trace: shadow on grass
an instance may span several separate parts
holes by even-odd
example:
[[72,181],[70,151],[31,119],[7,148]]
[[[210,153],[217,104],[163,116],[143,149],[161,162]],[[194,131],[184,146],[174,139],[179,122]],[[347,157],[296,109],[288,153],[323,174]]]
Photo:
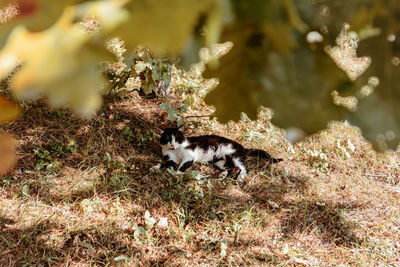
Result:
[[[234,217],[251,206],[256,206],[270,214],[282,216],[281,227],[289,240],[298,232],[306,231],[310,233],[318,229],[321,241],[344,245],[360,244],[354,233],[355,226],[345,220],[341,213],[344,208],[330,203],[321,204],[311,201],[296,202],[287,200],[285,196],[290,193],[304,194],[307,188],[308,179],[301,176],[288,177],[281,171],[272,167],[255,167],[254,171],[263,173],[262,177],[245,188],[234,186],[229,180],[217,181],[211,180],[200,186],[196,181],[174,177],[165,172],[148,174],[148,168],[161,158],[158,146],[154,139],[143,142],[138,138],[131,139],[123,130],[125,126],[156,132],[162,118],[155,116],[150,119],[131,109],[118,106],[114,106],[112,110],[108,104],[100,113],[104,116],[98,116],[93,120],[85,122],[64,114],[52,113],[41,104],[33,105],[19,121],[11,126],[9,131],[20,141],[21,160],[15,168],[23,171],[14,175],[16,183],[21,185],[8,195],[20,192],[26,181],[30,180],[30,194],[39,200],[51,205],[62,202],[70,203],[100,195],[111,197],[125,198],[137,201],[144,210],[161,207],[166,208],[182,228],[189,224],[223,221],[226,215]],[[28,264],[42,264],[46,265],[68,261],[71,254],[78,261],[89,260],[94,263],[110,262],[114,257],[126,253],[130,255],[137,253],[142,249],[133,244],[125,244],[121,241],[124,235],[131,235],[130,240],[133,233],[121,231],[77,230],[61,237],[60,245],[50,245],[42,240],[43,235],[59,230],[63,233],[62,226],[45,221],[30,227],[5,230],[0,244],[10,251],[11,255],[15,255],[17,265]],[[79,146],[76,152],[60,160],[63,169],[68,168],[76,172],[70,180],[62,181],[66,177],[57,171],[47,175],[45,171],[35,171],[35,165],[38,160],[32,149],[40,147],[46,148],[54,141],[67,141],[66,136],[74,139]],[[92,173],[75,182],[74,175],[80,176],[79,170],[88,170],[95,167]],[[14,223],[0,216],[0,226]],[[225,191],[228,186],[238,191],[237,195]],[[110,155],[110,161],[103,159],[107,151]],[[87,182],[79,187],[80,180]],[[10,249],[8,243],[12,245]]]
[[357,237],[354,232],[357,224],[347,221],[344,217],[343,211],[346,209],[354,209],[359,207],[353,203],[341,204],[334,204],[327,202],[321,203],[314,201],[305,200],[300,202],[286,203],[287,215],[283,219],[281,225],[286,238],[292,238],[295,233],[307,232],[316,234],[322,243],[334,243],[335,245],[348,246],[361,245],[364,241]]
[[[112,172],[129,172],[124,176],[133,177],[139,177],[144,175],[143,170],[147,171],[154,161],[153,157],[158,155],[159,151],[154,135],[158,130],[157,115],[153,115],[153,119],[143,115],[140,110],[136,110],[127,103],[123,105],[112,101],[120,101],[108,96],[100,115],[87,122],[74,117],[68,111],[57,111],[53,112],[42,102],[29,106],[20,119],[6,128],[19,142],[19,160],[12,174],[14,183],[23,183],[29,179],[33,193],[42,194],[44,201],[50,194],[45,190],[51,187],[46,181],[62,175],[61,170],[88,170],[97,169],[105,176],[103,182],[107,183]],[[43,159],[34,153],[35,148],[49,152],[48,158],[43,160],[46,164],[57,161],[60,166],[55,167],[44,165],[41,170],[37,170],[37,163]],[[53,144],[61,145],[64,150],[70,139],[77,143],[76,151],[71,152],[67,151],[54,151],[60,148]],[[88,190],[78,191],[67,198],[72,200],[78,198],[80,193],[86,197],[90,197],[90,188]],[[109,161],[104,160],[106,154],[110,155]],[[153,107],[158,107],[158,103],[153,103]],[[59,201],[58,197],[49,200]],[[118,183],[117,177],[113,182]],[[42,181],[37,181],[39,176]],[[62,193],[67,195],[68,191]]]
[[[77,152],[66,155],[64,157],[54,156],[54,159],[61,160],[63,165],[70,166],[90,167],[97,164],[103,160],[105,151],[109,152],[113,156],[134,151],[145,156],[155,151],[156,147],[150,142],[143,143],[140,139],[136,139],[123,131],[125,126],[132,128],[133,135],[135,135],[135,128],[142,130],[144,136],[147,130],[152,130],[156,132],[158,128],[157,119],[157,114],[150,118],[146,118],[141,112],[130,107],[128,102],[123,106],[116,102],[112,102],[113,98],[109,97],[104,105],[103,109],[99,111],[99,115],[90,120],[82,120],[75,117],[67,111],[50,111],[43,101],[29,106],[20,119],[5,128],[19,141],[20,159],[16,168],[23,170],[30,170],[35,169],[35,164],[39,159],[32,151],[36,148],[51,149],[51,144],[55,142],[62,142],[66,144],[69,138],[73,139],[79,146]],[[156,103],[152,104],[157,107]]]
[[160,262],[165,261],[162,257],[158,257],[157,261],[147,258],[138,257],[143,251],[135,246],[129,246],[124,241],[124,237],[134,234],[128,231],[114,230],[107,232],[102,229],[90,229],[69,231],[68,233],[63,233],[63,227],[46,220],[35,223],[27,227],[15,227],[14,222],[0,215],[0,226],[6,224],[10,227],[2,227],[0,242],[0,266],[48,266],[72,263],[86,265],[103,265],[110,264],[117,256],[124,255],[133,264],[140,264]]

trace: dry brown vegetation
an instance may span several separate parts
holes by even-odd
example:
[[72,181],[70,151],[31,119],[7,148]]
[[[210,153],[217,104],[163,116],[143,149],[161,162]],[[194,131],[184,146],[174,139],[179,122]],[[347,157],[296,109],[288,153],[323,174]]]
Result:
[[[10,175],[0,178],[0,266],[64,265],[73,266],[108,265],[255,265],[330,266],[334,265],[383,266],[400,266],[400,157],[396,151],[377,155],[356,129],[344,123],[331,123],[328,129],[294,146],[286,143],[283,132],[270,124],[268,110],[262,111],[259,120],[253,122],[243,118],[241,122],[222,125],[205,117],[189,117],[185,119],[187,135],[214,133],[237,140],[249,147],[263,148],[275,156],[285,158],[283,162],[270,166],[257,158],[248,163],[250,171],[245,185],[236,185],[234,178],[218,179],[217,172],[208,166],[195,165],[194,170],[201,170],[202,177],[195,171],[189,171],[183,177],[171,175],[168,171],[149,174],[148,169],[161,159],[156,137],[151,134],[169,123],[159,107],[163,100],[142,98],[131,92],[122,100],[116,97],[108,97],[98,116],[89,121],[81,121],[65,111],[51,111],[42,103],[26,106],[23,116],[16,122],[3,128],[17,140],[19,151],[19,162]],[[199,106],[185,115],[208,115],[205,107]],[[158,224],[161,218],[168,218],[168,225]]]

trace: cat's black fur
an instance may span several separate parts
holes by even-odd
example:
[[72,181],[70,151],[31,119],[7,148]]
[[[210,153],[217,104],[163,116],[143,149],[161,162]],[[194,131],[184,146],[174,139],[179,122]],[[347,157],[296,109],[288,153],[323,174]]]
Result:
[[160,143],[163,149],[163,163],[155,166],[152,169],[166,168],[171,166],[179,172],[183,172],[191,166],[195,162],[207,162],[213,164],[222,171],[221,176],[226,176],[232,169],[236,167],[240,169],[239,179],[243,181],[247,171],[244,164],[249,156],[257,156],[266,160],[272,163],[276,163],[282,161],[282,159],[276,159],[271,157],[266,151],[258,149],[247,149],[237,142],[221,136],[213,135],[206,135],[189,137],[185,137],[182,128],[166,128],[163,132],[160,139]]

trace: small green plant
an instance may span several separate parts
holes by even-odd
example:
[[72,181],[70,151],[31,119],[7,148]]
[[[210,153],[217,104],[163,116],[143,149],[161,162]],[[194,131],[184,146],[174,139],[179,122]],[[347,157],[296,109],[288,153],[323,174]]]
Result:
[[154,136],[155,134],[153,130],[143,130],[139,128],[133,128],[133,129],[128,126],[125,126],[122,132],[127,140],[130,142],[143,143],[141,144],[146,143],[154,141]]
[[28,199],[30,197],[29,192],[30,187],[29,184],[25,184],[22,188],[21,192],[22,194],[22,198],[24,199]]
[[118,58],[118,62],[105,64],[105,74],[111,82],[111,92],[121,98],[125,97],[127,92],[135,90],[143,92],[147,95],[153,93],[157,94],[161,93],[165,94],[168,89],[171,82],[171,73],[172,65],[165,59],[151,57],[148,50],[142,47],[137,48],[133,57],[126,58],[122,55],[127,51],[124,47],[124,42],[116,38],[112,38],[108,43],[107,48]]
[[[301,153],[306,156],[305,161],[311,166],[316,169],[317,169],[322,172],[325,173],[328,171],[330,163],[327,155],[327,151],[326,150],[322,150],[320,151],[316,149],[310,149],[306,147],[303,147],[303,144],[298,144]],[[295,151],[291,147],[289,151],[289,152],[294,153]]]
[[235,237],[236,242],[237,241],[241,232],[250,227],[253,227],[261,222],[262,219],[255,218],[255,207],[252,207],[248,210],[243,212],[236,217],[233,221],[231,226],[226,228],[226,231]]
[[136,53],[134,61],[134,65],[132,71],[136,77],[141,77],[142,79],[140,87],[145,94],[155,93],[159,93],[159,88],[168,88],[170,84],[171,80],[170,75],[170,70],[172,67],[165,59],[159,58],[154,58],[150,57],[149,52],[145,49],[139,48]]
[[209,251],[213,251],[220,250],[220,255],[222,258],[226,256],[227,252],[226,251],[228,247],[227,243],[224,239],[218,240],[217,240],[213,238],[208,238],[203,242],[202,247],[203,249]]
[[111,158],[111,155],[107,152],[106,152],[104,157],[104,161],[107,163],[108,173],[105,178],[110,186],[112,188],[116,191],[119,191],[125,189],[129,181],[127,174],[128,174],[128,171],[132,169],[132,165],[131,167],[127,166],[126,165],[125,163]]
[[51,113],[51,114],[53,118],[65,118],[66,114],[65,115],[65,111],[61,110],[56,110]]
[[183,125],[184,125],[182,114],[188,111],[189,106],[188,104],[184,104],[176,110],[171,104],[167,103],[162,103],[160,106],[160,108],[164,111],[168,113],[168,120],[173,121],[171,122],[176,122],[177,126],[179,127]]
[[4,176],[1,181],[3,182],[1,183],[5,186],[7,186],[11,185],[12,176]]
[[198,221],[201,218],[214,218],[215,214],[212,210],[219,205],[219,201],[216,201],[213,194],[213,187],[211,183],[203,184],[198,183],[196,180],[187,181],[187,177],[184,176],[185,181],[184,183],[180,182],[172,175],[168,180],[168,190],[162,193],[162,197],[166,200],[180,204],[171,208],[174,210],[176,220],[180,228],[184,228],[189,223]]
[[319,169],[322,172],[327,172],[329,167],[329,161],[327,156],[325,152],[321,151],[314,150],[310,150],[306,149],[307,154],[311,155],[310,156],[309,159],[309,163],[315,168]]
[[48,171],[54,171],[60,166],[60,162],[55,159],[53,159],[48,150],[41,148],[37,148],[33,150],[35,155],[38,159],[35,165],[36,170],[40,170],[44,169]]
[[209,251],[213,251],[218,250],[218,249],[220,246],[219,241],[213,238],[207,238],[202,244],[202,248],[205,250]]
[[145,245],[151,243],[152,243],[151,236],[151,232],[157,220],[152,217],[151,218],[150,212],[146,210],[144,215],[144,219],[145,221],[143,226],[139,226],[138,224],[134,223],[132,227],[134,231],[134,235],[135,241],[138,245]]
[[77,152],[78,144],[73,140],[67,137],[67,143],[65,144],[62,142],[54,142],[50,144],[50,148],[53,156],[62,158],[66,158],[71,155]]
[[152,217],[151,216],[149,211],[148,213],[147,209],[144,215],[145,223],[145,229],[149,231],[150,230],[153,228],[156,222],[156,220]]
[[72,139],[67,136],[66,135],[67,143],[65,143],[58,141],[50,143],[49,147],[43,148],[35,148],[33,151],[35,155],[38,159],[34,167],[38,170],[44,169],[48,171],[54,171],[58,169],[61,164],[58,159],[62,158],[66,158],[76,152],[78,148],[78,144]]
[[355,147],[352,143],[350,139],[346,139],[348,140],[346,142],[342,142],[342,140],[338,139],[335,141],[336,147],[339,151],[339,154],[341,154],[343,158],[347,159],[351,158],[351,154],[355,151]]

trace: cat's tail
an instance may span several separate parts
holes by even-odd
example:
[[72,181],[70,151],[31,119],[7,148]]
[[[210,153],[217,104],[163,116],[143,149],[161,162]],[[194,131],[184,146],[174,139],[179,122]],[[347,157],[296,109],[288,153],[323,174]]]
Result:
[[277,163],[284,160],[281,158],[274,158],[269,154],[265,151],[260,149],[246,149],[246,153],[250,156],[256,156],[264,159],[270,162],[271,163]]

